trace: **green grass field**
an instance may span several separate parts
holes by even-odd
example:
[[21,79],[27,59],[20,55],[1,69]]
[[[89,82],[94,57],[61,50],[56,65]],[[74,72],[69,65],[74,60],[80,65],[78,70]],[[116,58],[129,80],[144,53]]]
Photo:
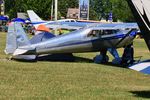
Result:
[[[109,65],[95,64],[86,60],[87,59],[91,59],[98,53],[87,53],[79,54],[81,53],[73,54],[78,57],[85,58],[86,59],[79,59],[74,62],[56,62],[48,61],[28,62],[8,61],[4,52],[5,44],[6,33],[0,33],[0,91],[0,100],[143,100],[150,99],[150,76],[125,68]],[[135,53],[135,57],[142,56],[142,60],[150,58],[150,54],[143,40],[139,39],[134,41]],[[119,49],[121,55],[122,53],[122,49]]]

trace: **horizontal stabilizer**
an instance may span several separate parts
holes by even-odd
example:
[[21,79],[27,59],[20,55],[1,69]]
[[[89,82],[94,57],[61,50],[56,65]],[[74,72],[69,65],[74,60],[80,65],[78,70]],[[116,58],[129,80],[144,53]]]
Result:
[[13,56],[22,55],[32,55],[36,53],[36,50],[29,47],[29,49],[25,49],[21,48],[16,49],[14,53],[13,52]]
[[36,59],[36,55],[16,55],[18,56],[14,56],[13,58],[19,60],[35,60]]
[[13,56],[20,55],[25,53],[29,50],[20,49],[16,49],[14,53],[13,52]]

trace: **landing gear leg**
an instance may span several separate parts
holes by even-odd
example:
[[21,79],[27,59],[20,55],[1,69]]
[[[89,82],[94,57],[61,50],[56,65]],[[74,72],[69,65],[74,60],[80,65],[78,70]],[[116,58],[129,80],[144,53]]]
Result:
[[129,44],[129,45],[125,47],[122,57],[122,65],[126,66],[131,65],[134,63],[134,52],[133,43]]
[[112,61],[113,64],[121,64],[121,58],[120,58],[118,53],[116,49],[114,48],[109,48],[108,50],[110,53],[114,58]]

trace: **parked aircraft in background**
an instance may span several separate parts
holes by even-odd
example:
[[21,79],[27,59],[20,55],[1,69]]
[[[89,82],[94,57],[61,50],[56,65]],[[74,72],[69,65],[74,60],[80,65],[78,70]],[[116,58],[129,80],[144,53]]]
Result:
[[18,59],[22,59],[31,60],[36,59],[39,55],[48,54],[52,54],[69,53],[73,53],[92,52],[98,52],[100,51],[101,56],[102,54],[102,60],[101,58],[100,62],[106,62],[108,61],[107,50],[109,50],[116,60],[117,62],[119,58],[119,56],[116,49],[119,48],[123,47],[132,43],[134,38],[135,38],[136,32],[138,28],[137,24],[133,23],[111,24],[99,24],[92,26],[91,26],[74,31],[70,33],[50,38],[40,39],[40,41],[32,43],[31,42],[27,37],[22,27],[19,23],[11,23],[9,26],[7,35],[7,39],[5,53],[8,54],[12,55],[13,58]]
[[[54,28],[49,26],[48,25],[54,24],[52,25],[56,24],[56,21],[47,21],[43,20],[32,10],[27,10],[28,15],[31,21],[31,22],[35,27],[36,28],[41,24],[43,24],[50,28]],[[76,20],[72,19],[60,19],[62,20],[58,20],[57,23],[62,22],[76,22]]]
[[[134,16],[138,24],[141,31],[141,33],[150,51],[150,0],[127,0],[128,4],[129,5]],[[148,61],[144,61],[139,63],[136,65],[131,66],[130,68],[144,73],[149,74],[150,74],[150,64],[149,59]]]
[[55,21],[45,21],[40,18],[33,10],[27,10],[28,15],[31,21],[31,22],[36,29],[40,24],[46,25],[45,26],[47,27],[55,30],[56,29],[60,29],[58,28],[65,29],[76,29],[74,30],[79,29],[87,26],[98,23],[99,22],[95,22],[93,21],[91,22],[89,21],[90,22],[84,21],[81,22],[80,20],[79,22],[74,19],[63,19]]

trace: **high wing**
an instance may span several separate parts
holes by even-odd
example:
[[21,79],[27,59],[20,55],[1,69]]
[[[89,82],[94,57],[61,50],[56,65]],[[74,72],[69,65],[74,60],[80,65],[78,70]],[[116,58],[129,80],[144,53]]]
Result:
[[61,29],[59,28],[64,29],[78,29],[86,27],[95,25],[97,23],[93,23],[81,22],[54,22],[52,23],[47,23],[45,24],[47,27],[55,30],[56,29]]
[[102,30],[102,29],[104,30],[108,29],[106,30],[119,29],[139,29],[138,25],[136,24],[138,23],[89,23],[75,22],[61,22],[59,23],[53,23],[50,25],[49,23],[49,27],[55,29],[60,29],[58,28],[65,29],[73,29],[88,28],[92,28],[94,30]]
[[106,24],[102,23],[104,24],[95,24],[95,27],[94,25],[93,30],[103,30],[101,29],[105,30],[108,29],[106,30],[119,29],[123,29],[121,30],[126,29],[139,29],[138,25],[136,24],[138,23],[109,23],[111,24],[105,23]]

